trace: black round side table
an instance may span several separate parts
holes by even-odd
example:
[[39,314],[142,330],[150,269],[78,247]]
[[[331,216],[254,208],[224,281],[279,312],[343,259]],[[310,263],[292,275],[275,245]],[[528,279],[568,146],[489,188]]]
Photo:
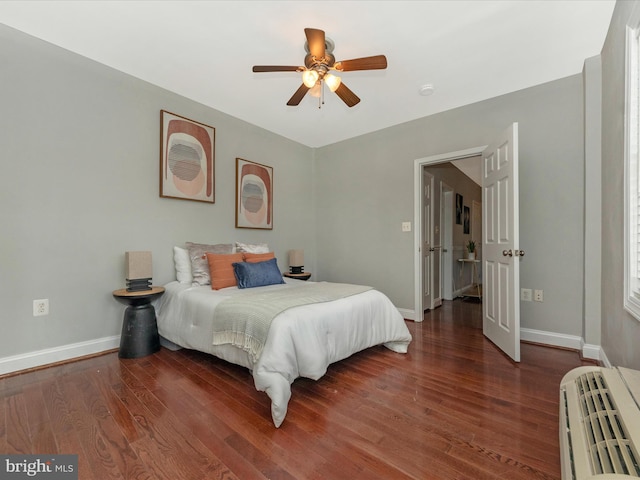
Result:
[[287,272],[286,272],[282,274],[284,275],[283,276],[290,278],[298,279],[301,280],[306,281],[310,278],[312,274],[309,272],[305,272],[296,274]]
[[165,290],[163,287],[152,287],[151,290],[129,292],[125,289],[114,290],[113,295],[116,300],[127,306],[124,315],[119,353],[119,358],[140,358],[156,352],[160,349],[160,345],[156,319],[155,310],[151,303],[156,298],[163,294]]

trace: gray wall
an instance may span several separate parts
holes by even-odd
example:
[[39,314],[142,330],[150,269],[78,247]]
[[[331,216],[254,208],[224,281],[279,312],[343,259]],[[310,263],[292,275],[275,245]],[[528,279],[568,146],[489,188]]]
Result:
[[488,144],[512,122],[518,122],[520,135],[520,246],[527,252],[521,261],[521,287],[545,290],[544,303],[521,302],[521,327],[572,335],[581,335],[583,314],[583,231],[584,227],[583,108],[582,78],[580,74],[417,120],[319,149],[317,153],[316,177],[318,224],[318,269],[324,279],[370,284],[384,291],[398,307],[414,310],[414,284],[413,235],[401,232],[401,222],[413,219],[414,191],[413,184],[414,160]]
[[[110,293],[124,284],[124,251],[152,250],[156,285],[173,279],[172,246],[190,242],[266,241],[273,246],[284,270],[288,248],[305,248],[306,269],[314,272],[314,279],[370,284],[388,294],[397,307],[414,310],[413,234],[401,233],[401,222],[413,220],[413,175],[415,159],[487,144],[513,121],[520,124],[520,239],[526,255],[521,261],[521,287],[545,290],[545,303],[522,303],[522,327],[581,336],[583,313],[583,98],[581,74],[435,115],[315,150],[306,147],[0,25],[0,61],[3,66],[0,126],[1,157],[0,194],[1,245],[0,256],[0,358],[119,334],[124,307],[113,300]],[[160,108],[216,127],[216,205],[158,198],[158,138]],[[273,231],[234,229],[236,156],[274,166],[275,208]],[[33,318],[32,299],[50,298],[51,315]]]
[[640,369],[640,322],[626,312],[623,307],[624,249],[623,237],[624,189],[624,110],[625,88],[625,27],[633,8],[639,8],[638,2],[617,2],[606,41],[602,51],[602,163],[602,345],[611,364]]
[[597,353],[591,354],[590,358],[600,358],[601,332],[602,295],[601,287],[602,279],[602,134],[602,70],[601,55],[585,59],[583,71],[584,96],[585,178],[585,223],[584,246],[584,321],[583,326],[584,350],[597,349]]
[[[311,149],[11,29],[0,25],[1,104],[0,127],[0,246],[0,358],[119,335],[124,307],[111,298],[111,291],[124,287],[124,252],[128,250],[152,250],[155,284],[160,285],[174,279],[172,247],[187,242],[268,242],[275,250],[281,269],[287,269],[286,250],[304,247],[310,270],[314,270],[315,246],[315,223],[309,186],[313,165],[313,153]],[[159,114],[161,108],[216,127],[216,204],[159,198]],[[274,230],[235,229],[235,157],[244,158],[274,167]],[[32,317],[33,299],[49,298],[50,316]]]

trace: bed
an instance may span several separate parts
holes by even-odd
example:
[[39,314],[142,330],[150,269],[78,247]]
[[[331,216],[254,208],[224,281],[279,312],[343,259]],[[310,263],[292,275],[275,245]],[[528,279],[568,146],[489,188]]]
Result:
[[[154,302],[159,333],[165,346],[173,344],[211,354],[224,360],[248,368],[252,373],[256,390],[265,392],[271,400],[271,414],[274,425],[279,428],[285,418],[291,394],[291,385],[298,376],[317,380],[325,374],[329,365],[372,346],[383,345],[395,352],[406,353],[412,338],[402,316],[386,295],[372,288],[281,278],[284,283],[248,288],[233,286],[213,290],[210,285],[200,285],[177,281],[166,284],[164,295]],[[284,309],[273,317],[260,348],[220,337],[220,315],[234,303],[241,307],[246,301],[253,305],[263,305],[263,298],[305,295],[322,288],[348,292],[340,298],[329,297],[316,303],[302,302],[298,305]]]

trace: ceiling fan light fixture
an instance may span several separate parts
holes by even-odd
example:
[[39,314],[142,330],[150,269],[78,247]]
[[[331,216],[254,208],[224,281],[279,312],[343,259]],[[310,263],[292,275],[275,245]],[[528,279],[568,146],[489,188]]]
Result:
[[324,82],[333,94],[334,93],[350,108],[360,103],[360,98],[343,83],[340,77],[330,74],[329,71],[347,72],[354,71],[387,69],[387,58],[383,55],[378,55],[358,58],[337,62],[333,53],[334,45],[332,41],[327,38],[323,30],[312,28],[304,28],[306,40],[305,47],[306,54],[303,66],[281,65],[254,65],[252,71],[257,73],[262,72],[297,72],[302,73],[302,84],[288,101],[286,106],[298,106],[306,94],[319,97],[319,109],[324,102]]
[[317,82],[319,77],[318,73],[314,70],[305,70],[302,75],[302,78],[304,85],[311,89],[315,86]]
[[340,85],[341,83],[341,77],[336,76],[331,74],[326,74],[324,77],[324,81],[328,87],[331,91],[331,92],[335,92]]
[[315,98],[319,98],[321,95],[321,85],[318,81],[309,91],[310,96],[314,97]]

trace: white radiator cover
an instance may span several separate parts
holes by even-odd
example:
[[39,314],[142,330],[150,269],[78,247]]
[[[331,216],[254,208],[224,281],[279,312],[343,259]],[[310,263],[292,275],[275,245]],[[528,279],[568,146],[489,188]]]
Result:
[[568,372],[563,378],[560,385],[560,414],[559,433],[562,475],[562,480],[595,480],[640,478],[640,371],[623,368],[607,368],[595,367],[579,367]]

